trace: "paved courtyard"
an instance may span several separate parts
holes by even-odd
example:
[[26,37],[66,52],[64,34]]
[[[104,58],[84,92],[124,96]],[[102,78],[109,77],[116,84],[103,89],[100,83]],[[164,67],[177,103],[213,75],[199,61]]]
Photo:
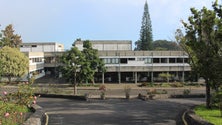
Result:
[[204,103],[204,99],[170,99],[152,100],[144,101],[137,99],[128,100],[120,99],[96,100],[91,100],[87,102],[85,101],[81,101],[65,99],[55,98],[40,98],[38,102],[39,105],[42,106],[49,115],[49,125],[182,125],[181,121],[177,121],[180,119],[180,114],[186,109],[191,106],[198,104]]

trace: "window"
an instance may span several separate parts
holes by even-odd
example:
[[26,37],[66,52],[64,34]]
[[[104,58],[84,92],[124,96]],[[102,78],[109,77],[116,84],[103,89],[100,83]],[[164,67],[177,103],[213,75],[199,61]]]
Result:
[[109,57],[107,60],[108,65],[109,64],[111,63],[111,59]]
[[183,58],[177,58],[177,63],[183,63]]
[[144,61],[147,65],[147,63],[152,63],[152,59],[150,58],[145,58]]
[[135,58],[128,58],[128,60],[135,60]]
[[127,58],[121,58],[120,61],[121,64],[127,64]]
[[176,59],[174,58],[169,58],[169,63],[176,63]]
[[105,64],[118,64],[119,63],[119,59],[117,58],[105,58],[103,59]]
[[37,47],[37,45],[31,45],[31,47]]
[[160,58],[153,58],[153,63],[160,63]]
[[184,63],[189,63],[189,59],[188,58],[184,58]]
[[43,58],[41,57],[39,58],[33,58],[29,59],[32,60],[32,63],[41,62],[43,61]]
[[161,58],[161,63],[167,63],[167,58]]
[[115,58],[115,63],[118,64],[119,63],[119,59],[117,58]]

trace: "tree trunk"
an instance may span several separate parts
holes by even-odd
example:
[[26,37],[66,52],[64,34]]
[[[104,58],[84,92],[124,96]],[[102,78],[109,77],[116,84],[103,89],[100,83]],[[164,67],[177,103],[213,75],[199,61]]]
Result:
[[74,83],[74,95],[77,95],[77,85],[78,84]]
[[95,82],[93,77],[92,82],[92,84],[95,85]]
[[8,81],[10,85],[11,83],[11,76],[8,76]]
[[210,94],[210,84],[209,80],[206,80],[206,108],[209,108],[207,109],[211,108],[210,101],[210,97],[211,99]]
[[74,87],[74,95],[77,95],[77,84],[76,80],[77,82],[76,77],[76,71],[74,74],[74,85],[73,83]]

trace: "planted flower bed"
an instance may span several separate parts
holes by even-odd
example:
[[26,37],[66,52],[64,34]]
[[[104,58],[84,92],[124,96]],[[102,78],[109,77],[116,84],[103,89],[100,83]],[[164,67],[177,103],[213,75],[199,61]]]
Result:
[[[36,103],[37,97],[38,96],[34,96],[32,87],[30,86],[32,85],[27,82],[19,85],[18,86],[18,90],[14,92],[12,92],[2,91],[2,93],[0,97],[0,125],[13,125],[22,124],[32,112],[31,107],[31,105]],[[4,90],[4,85],[2,88],[1,86],[1,90]]]

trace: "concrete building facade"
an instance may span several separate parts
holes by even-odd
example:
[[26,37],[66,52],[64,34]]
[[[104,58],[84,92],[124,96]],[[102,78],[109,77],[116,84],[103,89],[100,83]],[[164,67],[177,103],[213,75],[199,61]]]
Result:
[[[123,50],[127,51],[128,50],[132,50],[132,41],[128,40],[91,40],[89,41],[93,44],[92,45],[93,48],[98,50],[99,51],[112,51]],[[76,42],[75,40],[75,45],[81,52],[83,49],[83,41],[79,40],[78,40]]]
[[42,43],[35,42],[32,42],[28,43],[22,43],[22,45],[20,47],[20,51],[25,52],[60,52],[64,51],[64,45],[59,43],[53,42],[40,42]]
[[172,75],[172,77],[168,79],[171,81],[184,81],[186,77],[187,78],[190,71],[190,66],[188,63],[188,57],[184,52],[180,51],[105,51],[101,52],[102,51],[99,52],[100,58],[104,60],[107,71],[104,75],[104,82],[113,82],[117,83],[128,82],[152,82],[163,81],[163,79],[159,77],[159,74],[163,73]]
[[35,74],[35,77],[36,79],[41,77],[45,76],[44,65],[44,53],[42,52],[24,52],[27,57],[29,57],[29,73],[27,74],[30,79],[35,71],[36,76]]
[[[132,41],[108,40],[100,40],[98,41],[94,40],[90,40],[94,49],[98,49],[99,57],[101,59],[104,61],[106,69],[106,73],[100,74],[102,73],[95,73],[95,83],[127,83],[150,82],[158,82],[166,80],[159,76],[161,73],[170,74],[170,78],[166,81],[184,81],[188,80],[191,69],[188,63],[188,56],[185,52],[181,51],[132,51]],[[43,53],[44,61],[44,71],[46,75],[50,75],[60,76],[57,68],[60,64],[59,58],[65,51],[49,51],[48,52],[49,48],[41,47],[45,49],[38,49]],[[76,41],[74,45],[80,49],[78,50],[83,50],[83,41]],[[31,51],[38,51],[33,49],[27,49],[24,45],[21,49],[23,52],[28,50]],[[33,43],[28,44],[33,46]],[[57,49],[50,49],[53,50],[59,50]],[[46,43],[43,45],[47,46]],[[31,62],[30,65],[31,68]]]
[[[90,40],[94,49],[99,49],[99,56],[104,62],[107,69],[105,74],[99,74],[98,72],[95,78],[95,82],[104,83],[126,83],[133,82],[131,83],[144,82],[153,82],[164,81],[163,78],[158,77],[161,73],[170,74],[171,77],[166,81],[183,81],[187,80],[189,76],[189,72],[191,71],[190,65],[188,63],[188,56],[185,52],[181,51],[132,51],[132,41],[109,41],[104,40],[102,41]],[[83,41],[76,41],[75,46],[82,50]]]
[[[51,56],[51,57],[47,57],[47,54],[45,53],[51,53],[55,54],[57,52],[64,52],[64,45],[59,43],[53,42],[39,42],[41,43],[36,42],[33,42],[29,43],[22,43],[20,47],[20,51],[26,54],[29,59],[29,70],[28,77],[31,77],[34,72],[37,74],[35,77],[38,78],[42,77],[46,75],[46,73],[49,73],[48,68],[46,64],[45,66],[45,61],[48,61],[48,58],[49,58],[53,61],[56,58],[55,55]],[[55,69],[56,65],[55,64],[53,69]],[[27,78],[27,77],[28,76],[24,77]],[[47,70],[48,72],[46,72]],[[51,67],[50,68],[51,70]]]

